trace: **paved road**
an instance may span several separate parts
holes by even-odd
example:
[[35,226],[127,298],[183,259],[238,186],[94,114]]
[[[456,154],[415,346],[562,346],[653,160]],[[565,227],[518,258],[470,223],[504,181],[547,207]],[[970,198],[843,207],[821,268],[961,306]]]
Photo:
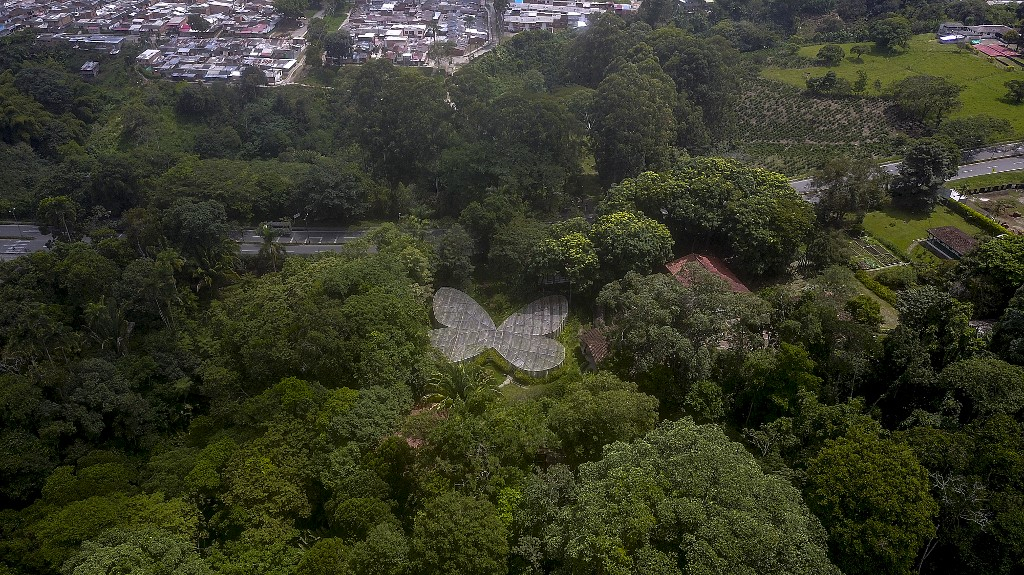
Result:
[[[313,229],[293,230],[290,235],[279,236],[275,242],[287,245],[339,245],[353,241],[366,235],[367,231],[363,230],[351,230],[336,228],[319,230]],[[262,243],[262,237],[253,229],[243,231],[240,241],[243,245],[256,244],[258,249],[258,245]]]
[[0,225],[0,261],[8,261],[25,254],[46,249],[46,244],[52,236],[42,234],[38,228],[32,225],[22,224],[12,224],[10,225]]
[[[974,176],[1018,170],[1024,170],[1024,156],[1012,156],[964,165],[959,168],[958,175],[948,181],[953,181]],[[813,190],[810,179],[806,179],[789,182],[797,192],[809,199],[813,198]],[[893,174],[898,173],[899,163],[895,162],[881,165],[885,170]]]
[[[285,251],[290,255],[310,255],[323,252],[341,252],[344,248],[346,244],[322,245],[304,245],[300,244],[296,245],[289,245],[285,244]],[[259,253],[260,245],[256,244],[242,244],[240,247],[240,253],[246,255],[255,255]]]

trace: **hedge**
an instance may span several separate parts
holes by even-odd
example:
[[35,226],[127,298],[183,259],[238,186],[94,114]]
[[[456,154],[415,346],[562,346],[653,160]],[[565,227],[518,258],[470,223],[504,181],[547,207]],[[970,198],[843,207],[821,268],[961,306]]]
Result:
[[891,305],[895,306],[897,302],[897,295],[895,291],[878,282],[863,270],[859,270],[855,272],[855,277],[877,296]]
[[982,229],[990,234],[997,236],[1007,232],[1007,229],[1002,225],[988,216],[960,202],[950,199],[946,199],[945,203],[950,209],[963,217],[968,221]]

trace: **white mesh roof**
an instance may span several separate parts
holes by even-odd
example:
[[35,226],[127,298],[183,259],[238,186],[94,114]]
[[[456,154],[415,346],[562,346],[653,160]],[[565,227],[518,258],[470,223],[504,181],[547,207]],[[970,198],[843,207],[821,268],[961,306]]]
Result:
[[436,292],[433,301],[434,316],[445,328],[432,330],[430,336],[432,344],[445,354],[449,360],[457,362],[472,358],[492,347],[514,366],[530,373],[541,373],[559,366],[565,359],[565,347],[548,336],[560,330],[568,314],[568,302],[564,296],[549,296],[536,300],[505,320],[500,326],[496,327],[486,311],[468,295],[456,289],[443,287]]

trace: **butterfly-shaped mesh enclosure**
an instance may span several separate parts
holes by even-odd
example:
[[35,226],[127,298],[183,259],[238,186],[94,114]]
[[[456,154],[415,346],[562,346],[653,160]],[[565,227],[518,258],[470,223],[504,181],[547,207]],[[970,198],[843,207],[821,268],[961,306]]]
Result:
[[457,362],[472,358],[491,348],[496,349],[500,355],[515,367],[534,374],[542,373],[561,365],[565,358],[565,347],[547,336],[560,330],[568,314],[568,302],[564,296],[546,296],[531,303],[509,317],[501,325],[496,327],[487,312],[467,294],[453,288],[443,287],[436,292],[433,299],[433,309],[436,320],[445,327],[431,331],[430,340],[450,361]]

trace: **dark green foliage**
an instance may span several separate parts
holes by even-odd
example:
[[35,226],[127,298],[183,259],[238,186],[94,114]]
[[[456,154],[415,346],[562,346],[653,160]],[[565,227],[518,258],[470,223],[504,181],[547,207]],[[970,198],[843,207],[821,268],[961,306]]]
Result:
[[960,94],[963,88],[952,83],[943,77],[923,75],[906,77],[895,83],[892,88],[892,96],[898,109],[906,118],[934,126],[939,125],[943,118],[961,107]]
[[875,21],[871,26],[870,33],[871,38],[879,49],[891,52],[907,48],[911,34],[912,34],[910,22],[905,18],[897,16]]
[[893,200],[908,209],[927,212],[931,210],[936,202],[938,189],[946,180],[955,176],[959,165],[960,151],[952,142],[943,138],[928,138],[916,141],[907,152],[890,188]]
[[1011,299],[999,321],[996,325],[993,334],[992,344],[993,350],[1000,354],[1005,360],[1018,365],[1024,365],[1024,284]]
[[833,66],[840,64],[845,57],[845,52],[841,45],[833,44],[826,44],[817,52],[817,59],[826,65]]
[[846,573],[910,573],[919,548],[935,533],[934,519],[939,508],[930,494],[927,472],[909,448],[867,430],[855,428],[842,438],[828,441],[808,468],[808,483],[805,490],[810,508],[819,516],[829,533],[829,546],[838,566]]
[[1005,83],[1007,90],[1006,99],[1017,104],[1024,102],[1024,81],[1020,80],[1010,80]]
[[[824,546],[847,572],[1012,573],[1022,557],[1024,363],[1019,242],[1012,237],[990,240],[946,275],[900,266],[863,281],[897,306],[901,316],[858,291],[842,231],[879,204],[886,181],[865,162],[823,162],[822,144],[851,158],[897,154],[907,140],[881,124],[888,103],[831,76],[818,99],[754,78],[761,63],[799,64],[795,45],[757,53],[799,33],[839,44],[902,28],[902,16],[929,33],[942,13],[968,21],[1011,18],[1003,7],[858,4],[852,0],[767,3],[727,0],[700,11],[653,0],[630,22],[609,14],[572,33],[517,33],[448,78],[375,60],[366,66],[317,67],[320,50],[342,60],[351,55],[352,37],[315,18],[309,24],[308,85],[268,86],[263,72],[249,67],[236,84],[177,84],[150,77],[127,47],[122,55],[88,54],[20,32],[0,38],[0,217],[36,222],[55,237],[49,249],[0,264],[0,573],[160,573],[408,575],[422,573],[833,573]],[[570,320],[555,337],[566,346],[567,363],[543,379],[517,374],[492,351],[473,361],[449,365],[429,346],[430,295],[437,283],[465,286],[500,320],[543,292],[570,295]],[[336,254],[288,256],[267,229],[258,255],[242,255],[230,234],[287,217],[298,226],[388,220]],[[942,119],[956,105],[955,89],[925,79],[902,107],[961,149],[999,137],[1005,126],[987,117]],[[928,140],[909,152],[901,190],[929,191],[953,169],[958,152],[942,140]],[[782,147],[801,157],[798,172],[820,168],[817,214],[780,176],[727,160],[681,156],[725,153],[791,169]],[[720,279],[691,266],[676,279],[658,271],[666,259],[694,251],[720,256],[758,295],[732,292]],[[593,323],[609,338],[608,372],[580,374],[576,338]],[[104,73],[86,84],[76,73],[86,57],[100,59]],[[967,323],[973,315],[1000,319],[990,338]],[[795,117],[814,127],[772,136]],[[317,6],[281,5],[292,19]],[[800,487],[828,531],[800,500]]]
[[944,119],[937,130],[938,135],[947,137],[959,148],[964,151],[979,148],[989,143],[1003,140],[1012,134],[1012,128],[1007,120],[986,115],[978,115],[966,117]]
[[412,559],[418,573],[426,575],[503,575],[507,572],[506,557],[509,551],[506,530],[499,521],[494,508],[489,502],[454,494],[449,494],[426,502],[422,513],[416,517],[411,543]]
[[565,395],[552,410],[549,416],[549,424],[560,440],[562,447],[573,462],[594,461],[600,456],[602,447],[617,441],[629,442],[642,436],[655,427],[658,402],[655,398],[637,392],[635,384],[623,382],[608,373],[586,377],[581,383],[570,384]]

